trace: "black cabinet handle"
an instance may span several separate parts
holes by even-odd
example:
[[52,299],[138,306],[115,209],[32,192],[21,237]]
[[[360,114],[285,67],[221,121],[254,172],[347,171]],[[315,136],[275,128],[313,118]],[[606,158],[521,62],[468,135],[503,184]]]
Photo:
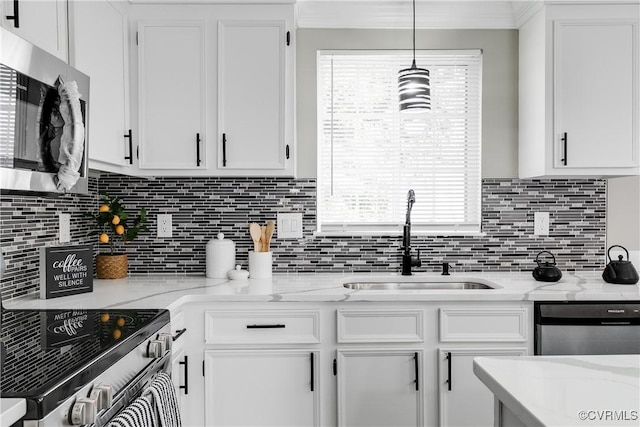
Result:
[[337,376],[337,359],[334,359],[333,362],[332,366],[333,370],[333,375],[336,376]]
[[223,133],[222,136],[222,158],[223,156],[222,162],[222,166],[225,167],[226,167],[227,160],[226,159],[226,133]]
[[199,167],[201,163],[200,154],[200,134],[198,133],[196,134],[197,152],[197,166]]
[[285,153],[286,159],[289,159],[290,157],[290,148],[288,144],[286,146]]
[[184,385],[180,385],[179,388],[184,390],[185,395],[188,395],[188,356],[184,355],[184,361],[179,362],[179,364],[184,366]]
[[414,360],[415,380],[415,390],[418,391],[420,390],[419,385],[419,356],[418,352],[414,352]]
[[128,133],[124,135],[124,138],[128,138],[129,146],[129,155],[124,157],[125,160],[129,160],[129,164],[133,164],[133,158],[132,139],[132,131],[133,130],[129,129]]
[[181,329],[183,330],[176,330],[176,335],[171,339],[175,342],[179,338],[185,333],[187,329],[185,328]]
[[284,328],[287,326],[284,324],[265,324],[257,325],[259,324],[254,324],[252,325],[247,325],[246,328],[249,329],[269,329]]
[[11,16],[7,15],[6,18],[8,20],[13,20],[14,22],[14,28],[19,28],[19,0],[15,0],[13,1],[14,9],[14,14]]
[[310,385],[310,391],[313,392],[314,392],[314,354],[312,351],[310,354],[310,374],[311,378]]
[[448,391],[452,391],[452,356],[451,352],[447,352],[448,369],[447,367],[448,377],[447,381],[448,387]]
[[561,160],[564,166],[568,165],[567,164],[567,149],[568,137],[566,132],[564,132],[563,136],[561,139],[562,142],[563,140],[563,157]]

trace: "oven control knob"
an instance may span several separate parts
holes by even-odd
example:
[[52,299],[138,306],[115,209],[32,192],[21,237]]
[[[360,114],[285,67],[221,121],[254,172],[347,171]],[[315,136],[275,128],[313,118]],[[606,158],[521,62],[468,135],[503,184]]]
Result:
[[168,333],[161,333],[160,332],[158,340],[163,340],[165,343],[165,350],[171,350],[172,348],[173,338],[172,334]]
[[161,357],[164,353],[165,349],[165,344],[164,340],[152,340],[149,342],[148,349],[148,357],[151,358],[157,358]]
[[70,424],[75,425],[80,425],[91,424],[95,422],[97,413],[97,403],[95,399],[87,398],[78,398],[73,404],[69,418]]
[[97,411],[107,409],[111,407],[113,402],[113,387],[109,385],[101,384],[92,388],[89,398],[91,399],[95,399],[97,403]]

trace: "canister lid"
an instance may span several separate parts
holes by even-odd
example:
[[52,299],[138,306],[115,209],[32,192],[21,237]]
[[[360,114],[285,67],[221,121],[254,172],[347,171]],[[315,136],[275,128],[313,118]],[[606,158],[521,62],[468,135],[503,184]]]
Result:
[[230,247],[235,246],[235,244],[232,240],[224,238],[224,233],[221,232],[217,234],[215,239],[211,239],[207,244],[215,247]]
[[229,279],[234,280],[247,279],[249,276],[249,272],[246,270],[242,270],[240,265],[236,265],[235,270],[229,270],[228,275]]

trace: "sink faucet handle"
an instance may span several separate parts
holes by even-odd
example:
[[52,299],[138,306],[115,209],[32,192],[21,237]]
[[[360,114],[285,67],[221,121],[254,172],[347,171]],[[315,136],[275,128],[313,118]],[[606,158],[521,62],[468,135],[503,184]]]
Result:
[[450,264],[447,262],[443,262],[442,265],[442,274],[440,275],[450,275],[449,270]]

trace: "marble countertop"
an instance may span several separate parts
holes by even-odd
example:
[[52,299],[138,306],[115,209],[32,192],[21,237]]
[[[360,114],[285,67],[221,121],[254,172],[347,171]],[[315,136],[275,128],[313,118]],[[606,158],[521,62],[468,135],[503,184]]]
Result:
[[551,356],[481,357],[474,360],[474,372],[499,400],[527,426],[640,426],[640,355],[595,355],[593,356]]
[[[94,280],[94,291],[89,293],[46,300],[31,297],[3,301],[4,307],[10,309],[50,309],[135,308],[174,308],[184,303],[193,301],[226,302],[307,302],[394,301],[404,302],[427,301],[584,301],[593,300],[640,300],[640,289],[638,285],[616,285],[604,283],[599,272],[566,273],[559,282],[547,283],[535,281],[529,272],[495,272],[491,273],[454,273],[448,277],[433,273],[419,273],[408,277],[404,276],[374,273],[347,274],[337,273],[307,274],[276,274],[270,279],[250,279],[240,280],[212,279],[201,276],[160,275],[134,276],[118,280]],[[496,287],[489,290],[352,290],[342,286],[346,282],[369,281],[393,281],[398,279],[415,281],[432,280],[481,282]]]

